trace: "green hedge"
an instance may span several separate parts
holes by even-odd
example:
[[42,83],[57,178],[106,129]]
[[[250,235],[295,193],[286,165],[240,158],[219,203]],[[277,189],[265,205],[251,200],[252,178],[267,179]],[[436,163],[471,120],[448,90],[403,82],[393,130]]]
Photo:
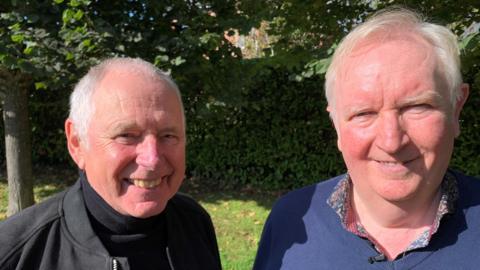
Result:
[[460,122],[461,126],[461,133],[455,143],[455,147],[451,167],[465,172],[471,175],[480,176],[480,98],[479,87],[480,85],[479,81],[478,83],[472,84],[475,87],[470,89],[470,96],[461,114],[461,118]]
[[242,100],[234,106],[221,104],[209,106],[209,113],[199,117],[190,115],[188,126],[189,135],[188,156],[189,174],[220,186],[252,186],[273,189],[288,189],[304,185],[343,171],[344,167],[340,161],[340,156],[336,148],[335,135],[326,111],[322,82],[318,78],[298,82],[290,78],[289,73],[281,69],[268,68],[252,77],[248,89],[244,89]]

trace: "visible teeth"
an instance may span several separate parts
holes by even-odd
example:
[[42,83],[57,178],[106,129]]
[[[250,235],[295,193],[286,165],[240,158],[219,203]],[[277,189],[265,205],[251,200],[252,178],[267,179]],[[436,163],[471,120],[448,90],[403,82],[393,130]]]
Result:
[[396,164],[399,162],[397,162],[385,161],[381,161],[381,163],[388,164],[393,164],[391,165]]
[[145,188],[152,188],[157,186],[161,183],[161,179],[153,180],[148,180],[132,179],[128,179],[129,182],[138,187]]
[[388,161],[377,161],[381,164],[385,166],[395,166],[404,164],[402,162]]

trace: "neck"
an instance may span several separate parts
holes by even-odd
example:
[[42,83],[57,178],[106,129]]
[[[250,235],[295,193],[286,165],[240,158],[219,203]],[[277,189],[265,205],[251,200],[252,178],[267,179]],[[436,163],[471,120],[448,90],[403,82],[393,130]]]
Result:
[[436,215],[441,195],[440,188],[434,192],[430,196],[426,196],[422,200],[403,202],[391,202],[383,200],[374,200],[370,195],[366,201],[353,187],[352,198],[352,206],[358,221],[361,223],[370,236],[384,253],[388,259],[393,260],[400,254],[405,251],[411,243],[432,226]]
[[123,234],[146,233],[156,227],[161,219],[161,215],[143,219],[130,216],[126,216],[119,213],[110,206],[93,188],[88,181],[85,174],[81,174],[81,180],[82,190],[86,207],[90,215],[93,219],[94,227],[113,234]]

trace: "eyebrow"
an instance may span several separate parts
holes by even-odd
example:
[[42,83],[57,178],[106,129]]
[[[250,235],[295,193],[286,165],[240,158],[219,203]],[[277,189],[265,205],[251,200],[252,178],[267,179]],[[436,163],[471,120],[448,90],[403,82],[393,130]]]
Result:
[[[434,101],[435,104],[439,104],[443,97],[438,91],[430,90],[424,90],[420,94],[411,96],[410,97],[406,97],[402,99],[397,102],[397,106],[406,106],[420,103],[430,101]],[[362,103],[355,103],[350,105],[347,111],[347,115],[350,116],[364,111],[369,109],[370,107]]]
[[174,133],[179,132],[179,129],[175,127],[171,126],[166,126],[168,127],[163,127],[158,129],[158,132],[161,133]]
[[138,127],[136,123],[134,121],[130,121],[128,122],[122,122],[116,123],[112,125],[111,131],[116,132],[124,131],[126,130],[130,130],[134,129]]
[[345,117],[349,118],[352,116],[362,112],[366,111],[370,109],[370,107],[364,104],[355,104],[348,106],[348,108],[349,109],[345,110]]
[[437,91],[431,90],[425,90],[427,91],[422,91],[422,93],[418,95],[413,96],[404,98],[399,101],[399,105],[403,106],[413,104],[430,101],[434,101],[435,103],[439,103],[442,99],[443,98],[441,94]]
[[[138,128],[138,125],[133,121],[129,122],[123,122],[117,123],[113,125],[111,131],[114,133],[131,130]],[[175,133],[180,132],[179,128],[178,128],[174,126],[163,126],[157,129],[158,134],[159,133]]]

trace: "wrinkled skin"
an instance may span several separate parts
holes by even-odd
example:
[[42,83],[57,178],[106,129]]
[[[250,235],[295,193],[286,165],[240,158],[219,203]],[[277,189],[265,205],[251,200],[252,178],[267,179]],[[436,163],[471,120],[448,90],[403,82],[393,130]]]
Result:
[[389,203],[406,202],[412,203],[432,201],[448,166],[453,149],[454,138],[459,134],[458,117],[468,94],[468,87],[462,86],[463,97],[457,101],[455,109],[450,102],[450,95],[437,69],[437,59],[433,53],[431,45],[419,37],[412,34],[405,34],[386,42],[372,42],[356,49],[345,60],[343,67],[339,70],[338,85],[335,91],[335,103],[329,110],[334,110],[334,122],[338,136],[338,145],[352,179],[356,198],[366,203],[391,202]]
[[114,69],[107,72],[92,96],[96,107],[87,132],[87,141],[82,141],[76,134],[73,122],[68,118],[65,124],[69,150],[77,165],[86,172],[89,182],[96,192],[113,208],[121,214],[141,218],[145,218],[162,213],[168,200],[177,192],[183,180],[185,171],[185,131],[183,115],[178,97],[163,81],[146,77],[140,73],[119,69]]

